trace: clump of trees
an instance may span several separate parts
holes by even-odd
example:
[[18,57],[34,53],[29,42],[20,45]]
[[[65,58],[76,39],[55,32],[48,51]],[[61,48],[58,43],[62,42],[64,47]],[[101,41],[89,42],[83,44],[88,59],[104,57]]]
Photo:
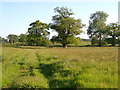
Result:
[[106,29],[107,27],[107,32],[106,33],[109,37],[106,38],[106,41],[110,44],[112,44],[112,46],[115,46],[115,44],[120,44],[120,26],[118,24],[114,23],[110,23],[109,25],[107,25]]
[[0,43],[8,43],[8,40],[4,38],[0,37]]
[[[0,37],[0,42],[3,43],[8,43],[13,44],[17,43],[19,45],[24,45],[41,46],[50,46],[51,44],[58,43],[62,44],[62,46],[66,49],[68,44],[74,44],[78,45],[81,43],[82,39],[79,37],[76,36],[79,35],[82,33],[82,29],[85,25],[86,24],[82,24],[81,19],[75,19],[73,16],[74,14],[71,9],[64,7],[55,7],[54,10],[56,14],[53,16],[52,17],[52,23],[47,24],[42,22],[39,20],[37,20],[31,23],[29,26],[28,30],[26,34],[21,34],[18,36],[14,34],[9,34],[7,37],[7,39]],[[109,44],[110,44],[113,46],[117,45],[115,44],[120,44],[120,26],[116,23],[111,23],[107,25],[106,22],[108,16],[110,16],[106,13],[102,11],[98,11],[90,15],[89,25],[87,29],[87,33],[89,36],[91,43],[92,46],[105,46]],[[50,34],[49,30],[51,29],[58,33],[58,35],[54,36],[49,40],[49,36]]]
[[[88,34],[90,39],[91,39],[91,45],[94,46],[92,45],[104,46],[108,44],[112,44],[112,46],[116,46],[114,45],[118,43],[115,41],[119,38],[120,34],[120,26],[117,25],[119,24],[113,23],[108,24],[110,25],[106,25],[106,23],[105,23],[107,19],[108,15],[108,14],[102,11],[98,11],[96,12],[92,14],[91,14],[89,22],[89,25],[87,31]],[[119,40],[118,41],[119,43]]]

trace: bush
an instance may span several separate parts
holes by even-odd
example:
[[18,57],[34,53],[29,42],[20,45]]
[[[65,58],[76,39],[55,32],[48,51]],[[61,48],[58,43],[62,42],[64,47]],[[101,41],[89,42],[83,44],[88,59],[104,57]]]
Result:
[[101,41],[101,45],[103,46],[107,46],[108,43],[105,41]]
[[26,46],[28,44],[24,43],[17,42],[15,43],[2,43],[2,46],[5,47],[9,47],[22,46]]
[[47,40],[43,40],[41,44],[43,46],[44,46],[48,47],[52,45],[51,41],[46,39]]
[[14,43],[2,43],[2,46],[5,47],[13,47],[17,45]]

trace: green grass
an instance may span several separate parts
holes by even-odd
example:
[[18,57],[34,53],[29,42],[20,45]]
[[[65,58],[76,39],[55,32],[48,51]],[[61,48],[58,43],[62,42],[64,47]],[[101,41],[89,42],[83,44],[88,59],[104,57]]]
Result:
[[5,88],[56,88],[117,88],[118,86],[118,48],[116,47],[70,47],[66,49],[58,47],[56,48],[33,47],[21,47],[17,48],[9,47],[3,47],[3,54],[2,59],[3,57],[2,64],[2,87]]

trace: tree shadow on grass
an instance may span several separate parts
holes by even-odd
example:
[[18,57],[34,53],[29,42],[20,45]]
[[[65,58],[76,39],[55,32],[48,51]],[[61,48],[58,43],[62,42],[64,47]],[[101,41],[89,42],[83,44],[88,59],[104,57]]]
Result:
[[60,74],[60,77],[64,78],[69,76],[70,74],[71,76],[71,72],[68,70],[62,70],[64,67],[58,64],[61,62],[55,62],[57,63],[47,64],[41,64],[39,65],[40,73],[41,73],[48,79],[49,87],[52,88],[75,88],[77,86],[74,82],[74,79],[72,79],[64,80],[60,78],[56,79],[56,76],[53,74],[58,73]]
[[62,66],[57,65],[60,63],[58,62],[54,62],[56,63],[48,64],[39,64],[39,70],[40,68],[42,75],[43,73],[46,78],[53,77],[54,73],[58,71],[64,67]]
[[[72,72],[69,70],[65,70],[64,66],[63,66],[61,61],[55,61],[57,62],[48,63],[50,64],[47,63],[48,64],[44,63],[40,63],[39,66],[40,73],[41,73],[48,79],[48,83],[50,88],[76,88],[76,87],[81,85],[75,82],[75,78],[64,79],[70,76],[68,75],[72,75]],[[57,76],[55,75],[56,73],[60,75]],[[49,59],[46,59],[46,63],[47,62]]]

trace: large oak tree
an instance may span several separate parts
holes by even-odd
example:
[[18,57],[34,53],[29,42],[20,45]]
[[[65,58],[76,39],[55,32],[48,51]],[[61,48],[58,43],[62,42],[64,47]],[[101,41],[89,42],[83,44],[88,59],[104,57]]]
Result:
[[[54,16],[52,18],[53,23],[51,23],[49,24],[51,29],[55,30],[58,34],[58,36],[57,36],[59,40],[58,41],[62,44],[64,48],[67,48],[67,44],[72,43],[69,41],[73,41],[72,40],[73,39],[77,38],[76,39],[78,38],[74,37],[78,35],[82,32],[81,28],[82,29],[84,25],[82,24],[80,19],[76,19],[72,17],[70,17],[74,14],[71,9],[70,9],[63,7],[59,8],[61,7],[57,7],[53,10],[58,13]],[[71,40],[70,40],[68,39],[72,39]]]

